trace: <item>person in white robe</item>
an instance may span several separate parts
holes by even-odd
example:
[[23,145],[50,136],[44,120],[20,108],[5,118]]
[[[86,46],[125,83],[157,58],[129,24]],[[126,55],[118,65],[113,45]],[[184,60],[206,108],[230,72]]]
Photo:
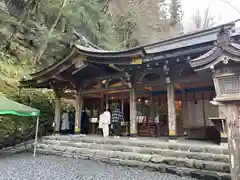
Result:
[[102,129],[103,133],[104,138],[105,137],[109,136],[109,125],[111,122],[111,115],[110,111],[107,110],[105,111],[101,114],[100,113],[99,122],[99,128]]
[[68,114],[67,113],[63,113],[62,116],[62,117],[61,132],[65,134],[66,133],[69,131],[69,123]]

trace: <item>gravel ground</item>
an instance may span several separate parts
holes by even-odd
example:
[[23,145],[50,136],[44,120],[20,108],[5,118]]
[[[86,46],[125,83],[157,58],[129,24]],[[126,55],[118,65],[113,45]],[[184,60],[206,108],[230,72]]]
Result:
[[143,170],[135,169],[124,167],[120,167],[92,161],[75,159],[69,158],[63,158],[55,156],[46,156],[37,154],[35,158],[30,154],[20,154],[16,155],[13,155],[0,159],[0,180],[160,180],[195,180],[187,177],[179,177],[174,175],[166,174],[162,174],[155,172],[150,172]]

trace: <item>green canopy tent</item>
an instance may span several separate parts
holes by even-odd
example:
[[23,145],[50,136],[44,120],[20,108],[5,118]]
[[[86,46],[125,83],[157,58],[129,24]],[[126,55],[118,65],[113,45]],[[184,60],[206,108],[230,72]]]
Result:
[[13,115],[18,116],[33,117],[37,117],[36,130],[35,138],[34,149],[34,157],[36,153],[37,138],[39,137],[37,137],[39,125],[39,120],[40,112],[38,109],[32,108],[30,107],[19,103],[11,100],[7,98],[7,97],[2,94],[0,94],[0,115]]

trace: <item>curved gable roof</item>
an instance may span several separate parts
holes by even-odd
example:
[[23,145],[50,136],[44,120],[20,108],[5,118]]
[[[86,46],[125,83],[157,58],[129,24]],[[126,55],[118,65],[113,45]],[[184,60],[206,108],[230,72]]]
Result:
[[[130,61],[134,58],[138,58],[139,57],[143,59],[149,56],[154,56],[154,54],[159,53],[163,53],[165,58],[169,55],[169,51],[176,50],[182,53],[182,50],[178,50],[186,47],[190,48],[200,44],[205,46],[206,42],[208,42],[212,45],[217,39],[217,35],[219,31],[223,28],[229,31],[233,27],[233,23],[228,23],[220,26],[189,34],[188,34],[175,38],[148,45],[143,47],[139,47],[127,50],[121,51],[109,51],[101,50],[93,48],[86,47],[79,45],[74,44],[69,54],[65,58],[38,72],[31,75],[33,80],[38,79],[38,77],[47,76],[56,72],[60,72],[66,70],[66,68],[74,63],[73,60],[77,55],[88,56],[86,57],[91,58],[94,60],[98,59],[96,62],[100,64],[103,63],[104,64],[111,62],[110,64],[116,62],[117,58],[119,62],[123,60],[130,63],[131,65]],[[230,36],[240,36],[240,29],[234,29],[235,31],[232,30]]]
[[[218,26],[199,31],[191,33],[185,34],[181,36],[174,38],[162,41],[152,44],[145,46],[144,48],[147,54],[152,54],[167,51],[173,50],[174,49],[187,47],[191,46],[205,43],[218,40],[217,39],[217,35],[218,33],[221,29],[223,27],[227,30],[231,30],[231,29],[235,24],[234,22],[230,22],[230,23],[223,24]],[[231,32],[231,36],[239,35],[240,34],[240,30],[239,28],[237,32],[235,28],[234,31]]]

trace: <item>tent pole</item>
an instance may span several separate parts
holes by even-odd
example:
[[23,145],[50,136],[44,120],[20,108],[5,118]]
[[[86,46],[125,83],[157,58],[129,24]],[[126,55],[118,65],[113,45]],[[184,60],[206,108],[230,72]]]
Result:
[[36,129],[35,136],[34,149],[33,155],[35,158],[36,152],[37,143],[38,135],[39,121],[39,115],[37,118]]

